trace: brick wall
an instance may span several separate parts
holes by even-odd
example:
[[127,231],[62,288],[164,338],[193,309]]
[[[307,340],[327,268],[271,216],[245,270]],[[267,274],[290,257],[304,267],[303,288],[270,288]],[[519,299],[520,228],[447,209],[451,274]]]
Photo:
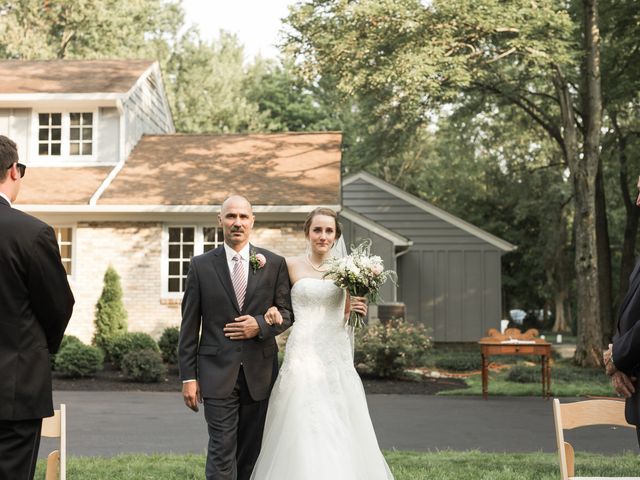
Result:
[[[74,272],[71,282],[76,302],[73,315],[66,333],[78,336],[87,343],[93,337],[95,305],[102,291],[104,274],[109,265],[113,266],[121,277],[124,304],[128,314],[129,331],[144,331],[158,338],[164,328],[180,324],[180,301],[162,298],[161,258],[163,224],[154,222],[86,222],[77,224],[74,240]],[[251,238],[252,243],[260,247],[266,248],[286,257],[303,254],[306,246],[301,223],[273,223],[256,223]]]

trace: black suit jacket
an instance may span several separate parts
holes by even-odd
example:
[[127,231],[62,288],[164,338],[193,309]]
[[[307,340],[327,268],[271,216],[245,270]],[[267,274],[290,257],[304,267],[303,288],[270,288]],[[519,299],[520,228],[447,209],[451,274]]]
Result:
[[74,300],[60,256],[53,229],[41,221],[18,210],[11,208],[4,198],[0,197],[0,420],[18,420],[42,418],[53,415],[51,376],[49,354],[57,352],[72,311]]
[[[629,375],[640,377],[640,266],[639,261],[632,272],[628,291],[620,306],[617,325],[617,331],[613,341],[613,361],[617,369]],[[640,378],[635,381],[636,393],[626,401],[625,415],[628,422],[640,427]]]
[[[251,251],[264,254],[266,261],[264,267],[255,271],[250,267],[243,310],[239,309],[232,283],[224,247],[220,247],[192,258],[182,301],[182,320],[179,344],[179,359],[180,375],[183,380],[199,379],[202,398],[227,398],[233,390],[242,364],[250,394],[255,401],[267,399],[277,371],[277,347],[275,336],[290,327],[293,321],[290,296],[290,283],[285,259],[266,250],[250,246]],[[224,336],[223,328],[237,317],[246,314],[255,317],[260,327],[260,336],[247,340],[231,340]],[[277,306],[283,318],[282,325],[270,326],[265,321],[263,315],[272,306]]]

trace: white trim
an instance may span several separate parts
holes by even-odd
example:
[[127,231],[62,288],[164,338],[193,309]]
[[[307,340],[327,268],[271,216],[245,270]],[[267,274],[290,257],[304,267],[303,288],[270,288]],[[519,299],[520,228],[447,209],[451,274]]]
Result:
[[53,101],[58,102],[81,101],[95,102],[98,101],[107,101],[112,102],[126,97],[126,93],[107,93],[95,92],[93,93],[8,93],[0,94],[0,102],[44,102]]
[[194,228],[194,256],[204,253],[204,240],[203,229],[206,227],[221,228],[215,220],[210,222],[180,223],[165,222],[162,226],[161,247],[161,289],[160,296],[161,300],[172,299],[182,299],[184,292],[169,292],[168,287],[169,269],[168,271],[169,261],[168,249],[169,245],[169,234],[168,229],[173,227],[184,228]]
[[[66,205],[38,204],[18,204],[13,207],[26,212],[41,213],[218,213],[220,210],[220,205],[135,205],[117,204],[113,205],[105,204],[90,205],[88,204]],[[293,205],[281,206],[253,205],[253,213],[307,213],[320,206],[330,208],[338,212],[342,209],[339,205]]]
[[70,280],[74,280],[76,278],[77,266],[77,223],[62,222],[51,224],[51,227],[55,229],[67,228],[71,229],[71,275],[66,275]]
[[356,174],[351,175],[343,180],[343,187],[348,185],[358,180],[362,180],[375,186],[398,198],[407,202],[428,213],[433,215],[506,252],[510,252],[518,248],[516,246],[489,233],[453,215],[448,213],[433,205],[392,185],[385,181],[366,172],[360,172]]
[[[99,110],[96,108],[85,108],[78,106],[67,106],[59,108],[50,108],[39,106],[31,109],[31,128],[32,134],[29,140],[30,153],[28,166],[39,167],[69,166],[74,165],[83,166],[90,165],[97,166],[101,164],[97,161],[99,145],[98,140],[98,118]],[[71,127],[70,122],[70,113],[92,113],[92,119],[91,127],[92,131],[91,145],[92,151],[91,155],[71,155],[70,150],[70,131]],[[61,151],[60,155],[39,155],[39,130],[40,129],[39,118],[39,114],[55,114],[58,113],[61,115]]]
[[340,216],[367,229],[376,234],[392,242],[394,246],[412,246],[414,242],[390,230],[376,222],[346,207],[340,212]]

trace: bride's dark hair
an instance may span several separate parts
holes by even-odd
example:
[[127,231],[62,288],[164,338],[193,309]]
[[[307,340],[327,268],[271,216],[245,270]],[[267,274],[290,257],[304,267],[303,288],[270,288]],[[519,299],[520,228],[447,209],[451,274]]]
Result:
[[340,238],[342,234],[342,227],[338,219],[337,213],[333,210],[329,208],[323,207],[318,207],[309,213],[304,223],[303,229],[305,236],[308,236],[310,231],[311,223],[314,217],[318,215],[322,215],[331,217],[334,219],[336,227],[336,240]]

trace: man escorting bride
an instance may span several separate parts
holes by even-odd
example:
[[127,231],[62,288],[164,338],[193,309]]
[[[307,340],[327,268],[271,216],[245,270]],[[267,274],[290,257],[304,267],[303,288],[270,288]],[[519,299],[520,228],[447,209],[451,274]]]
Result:
[[[310,213],[304,225],[304,233],[309,245],[309,255],[287,260],[288,274],[280,265],[281,257],[260,249],[273,273],[253,281],[253,289],[247,288],[243,302],[251,308],[234,307],[232,283],[233,271],[231,260],[225,262],[223,252],[235,257],[229,250],[239,252],[254,249],[248,242],[253,220],[250,204],[245,198],[234,196],[224,202],[219,219],[224,232],[225,245],[192,260],[183,303],[183,318],[180,341],[180,365],[185,403],[196,411],[200,392],[203,397],[210,438],[207,462],[207,479],[251,480],[387,480],[393,477],[380,451],[369,415],[362,383],[354,368],[351,343],[344,316],[351,309],[365,315],[367,306],[363,298],[351,298],[331,281],[323,278],[333,245],[342,235],[334,210],[319,208]],[[258,372],[255,363],[259,358],[245,356],[244,352],[264,352],[275,342],[273,338],[291,325],[290,297],[295,323],[287,343],[285,359],[279,377],[272,368],[261,370],[262,380],[250,376],[247,371]],[[243,419],[246,404],[261,403],[257,409],[264,414],[268,392],[251,384],[273,386],[265,418]],[[236,215],[227,218],[229,205],[236,209]],[[222,371],[226,381],[211,380]],[[263,364],[272,361],[265,352]],[[231,235],[240,230],[246,235]],[[202,324],[200,340],[197,333]],[[289,293],[289,278],[293,284]]]

